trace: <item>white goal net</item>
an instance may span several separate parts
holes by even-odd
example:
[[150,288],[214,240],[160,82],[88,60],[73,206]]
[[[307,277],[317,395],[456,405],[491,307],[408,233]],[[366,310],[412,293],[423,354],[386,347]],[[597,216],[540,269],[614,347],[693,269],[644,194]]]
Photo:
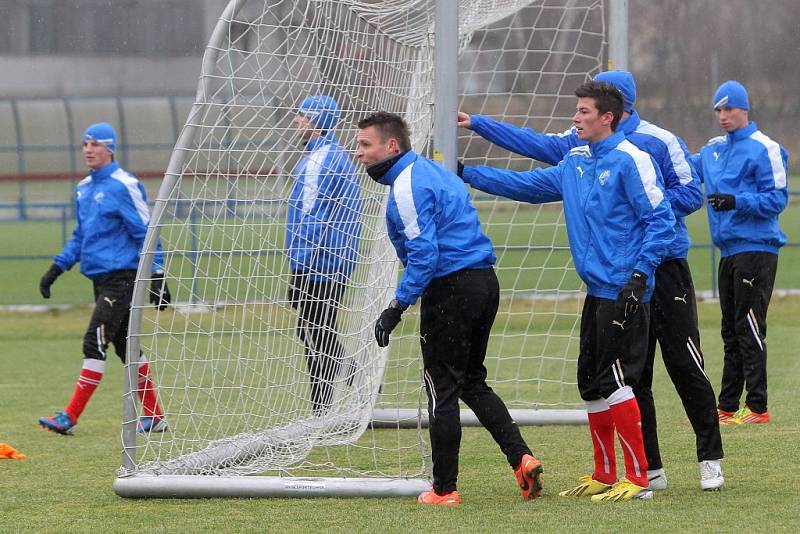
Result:
[[[433,0],[243,0],[230,2],[215,28],[205,55],[195,103],[176,146],[156,202],[135,293],[128,352],[147,356],[169,431],[137,435],[136,372],[131,365],[123,431],[124,461],[114,488],[124,496],[297,495],[412,495],[427,487],[429,467],[416,307],[407,311],[387,350],[376,347],[372,324],[390,299],[397,280],[398,262],[385,232],[384,205],[387,192],[356,165],[348,193],[326,193],[321,183],[293,192],[298,177],[311,166],[324,167],[294,122],[300,103],[308,96],[328,95],[338,103],[338,118],[328,131],[352,160],[358,119],[378,110],[400,113],[410,125],[414,151],[428,154],[434,118]],[[502,298],[487,357],[490,383],[513,409],[572,409],[580,403],[574,383],[580,284],[572,269],[560,206],[532,206],[476,195],[481,220],[497,249]],[[563,131],[574,108],[573,88],[600,69],[604,40],[604,8],[602,0],[459,0],[459,56],[461,109],[548,131]],[[321,218],[312,222],[336,238],[327,248],[350,247],[354,266],[343,274],[336,320],[324,324],[323,348],[309,342],[289,292],[293,268],[287,248],[297,246],[298,226],[287,222],[293,208],[303,222],[315,217],[313,201],[322,196],[350,210],[348,225]],[[459,146],[466,163],[525,168],[532,164],[464,133]],[[174,306],[159,312],[146,304],[155,237],[159,235]],[[322,354],[333,363],[315,381],[312,362]],[[312,402],[312,390],[323,383],[328,394],[321,406]],[[310,299],[321,296],[306,287]]]

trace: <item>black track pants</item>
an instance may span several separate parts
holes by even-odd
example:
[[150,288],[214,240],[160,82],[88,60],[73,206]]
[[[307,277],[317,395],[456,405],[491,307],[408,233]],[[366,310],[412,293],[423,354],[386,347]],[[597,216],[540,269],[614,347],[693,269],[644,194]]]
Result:
[[83,348],[84,358],[106,360],[106,353],[109,343],[113,343],[117,355],[124,364],[125,358],[130,308],[136,274],[136,270],[125,270],[112,272],[93,282],[95,301],[95,305],[90,322],[83,339]]
[[695,292],[688,262],[684,259],[672,259],[659,266],[655,274],[655,290],[651,302],[651,315],[649,344],[646,363],[640,382],[634,390],[640,409],[642,421],[642,430],[649,469],[654,470],[662,467],[657,433],[656,412],[652,392],[653,370],[657,341],[660,346],[665,367],[681,400],[696,437],[697,461],[720,459],[724,457],[713,388],[704,370],[704,358],[700,347]]
[[428,397],[429,428],[432,451],[434,490],[442,494],[456,489],[461,432],[459,409],[459,397],[472,410],[500,447],[512,468],[518,464],[522,455],[531,452],[502,400],[486,383],[487,372],[484,363],[490,331],[498,308],[499,298],[499,286],[494,270],[488,269],[464,270],[433,280],[422,296],[420,334],[424,368],[424,379]]
[[624,386],[630,386],[635,389],[643,372],[646,356],[650,310],[649,303],[641,304],[637,313],[625,321],[623,331],[611,323],[615,320],[615,300],[586,296],[582,312],[580,331],[580,349],[577,368],[577,380],[579,391],[583,400],[590,401],[602,398],[606,399],[615,391]]
[[745,403],[752,411],[760,413],[767,411],[767,326],[766,321],[768,308],[773,289],[777,269],[778,255],[769,253],[758,252],[739,254],[722,258],[719,265],[719,288],[722,317],[721,332],[724,345],[724,362],[722,382],[719,398],[719,407],[724,410],[735,411],[739,408],[739,402],[744,386],[747,390]]
[[290,301],[298,310],[297,334],[304,343],[306,360],[309,371],[312,407],[314,414],[320,414],[331,404],[333,392],[333,382],[343,363],[344,351],[337,334],[336,325],[337,317],[345,285],[338,282],[313,280],[309,275],[294,274],[290,288]]

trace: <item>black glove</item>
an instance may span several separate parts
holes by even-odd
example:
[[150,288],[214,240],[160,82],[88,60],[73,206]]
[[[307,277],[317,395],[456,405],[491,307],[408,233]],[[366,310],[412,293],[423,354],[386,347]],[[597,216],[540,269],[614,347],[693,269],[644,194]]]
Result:
[[375,337],[379,347],[386,347],[389,343],[390,334],[401,320],[401,316],[407,307],[402,305],[394,298],[385,310],[381,314],[375,324]]
[[299,277],[294,274],[290,278],[287,290],[287,300],[293,309],[297,309],[299,304],[300,296],[298,285],[299,285]]
[[54,282],[63,272],[61,268],[57,264],[53,263],[48,270],[42,277],[40,281],[39,287],[41,295],[46,299],[50,299],[50,287]]
[[457,175],[458,177],[463,179],[464,167],[464,165],[462,161],[458,160],[457,163]]
[[716,211],[727,211],[735,209],[736,205],[736,196],[729,194],[724,194],[716,193],[708,196],[709,205]]
[[163,270],[152,274],[151,284],[149,302],[158,308],[157,309],[162,310],[166,309],[171,300],[171,296],[165,279]]
[[617,321],[623,321],[638,312],[641,300],[647,290],[647,275],[635,269],[630,278],[618,295],[615,305],[615,313]]

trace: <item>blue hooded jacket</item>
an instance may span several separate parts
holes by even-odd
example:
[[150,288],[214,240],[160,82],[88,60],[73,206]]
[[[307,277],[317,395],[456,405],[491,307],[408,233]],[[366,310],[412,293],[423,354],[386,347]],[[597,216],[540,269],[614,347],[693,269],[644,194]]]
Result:
[[409,150],[377,181],[391,187],[387,203],[386,216],[388,235],[404,267],[404,271],[394,297],[403,305],[413,305],[434,278],[439,278],[463,269],[477,269],[491,267],[496,261],[492,243],[481,229],[478,214],[463,183],[454,173]]
[[296,181],[289,199],[285,242],[292,272],[305,274],[318,281],[342,281],[351,274],[357,257],[361,232],[361,197],[359,180],[354,166],[348,154],[336,141],[331,131],[324,135],[310,140],[306,146],[308,152],[298,163],[293,171]]
[[[632,144],[651,155],[659,168],[667,198],[670,203],[676,219],[675,228],[676,237],[668,246],[663,261],[687,258],[691,242],[684,218],[702,206],[703,199],[698,173],[689,162],[689,152],[683,140],[670,132],[641,119],[636,110],[632,108],[631,115],[620,123],[618,128]],[[471,129],[492,143],[524,156],[553,165],[561,161],[573,147],[586,145],[585,141],[581,140],[573,127],[560,134],[546,134],[500,122],[485,116],[473,115],[471,119]]]
[[707,211],[713,244],[720,248],[722,257],[730,256],[744,252],[766,252],[776,254],[788,239],[779,227],[779,214],[785,209],[788,199],[787,177],[788,171],[788,154],[785,149],[760,131],[754,122],[750,122],[747,126],[712,139],[696,154],[691,157],[708,194],[720,193],[735,195],[735,209],[727,211],[715,211],[709,207]]
[[[59,255],[53,261],[64,271],[68,270],[79,261],[81,273],[95,281],[114,271],[137,269],[150,217],[145,190],[137,178],[120,168],[116,160],[99,170],[94,170],[76,186],[75,205],[77,224],[70,240]],[[153,272],[163,268],[163,257],[159,243],[152,267]]]
[[563,201],[569,243],[577,273],[586,284],[590,295],[615,300],[634,270],[639,270],[648,276],[648,291],[643,300],[649,302],[654,286],[654,273],[667,247],[674,238],[675,219],[670,204],[666,199],[659,178],[660,172],[649,155],[635,147],[620,131],[596,143],[573,148],[557,166],[520,172],[481,166],[464,168],[463,180],[482,191],[524,202],[537,203]]

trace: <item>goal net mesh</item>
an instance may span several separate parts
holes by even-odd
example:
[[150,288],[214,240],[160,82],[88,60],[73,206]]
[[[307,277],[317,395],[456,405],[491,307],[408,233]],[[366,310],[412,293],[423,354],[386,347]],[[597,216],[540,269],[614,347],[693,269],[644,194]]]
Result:
[[[141,323],[131,330],[129,347],[140,348],[147,358],[170,431],[137,436],[132,468],[122,474],[274,474],[285,476],[424,478],[429,473],[427,434],[418,422],[413,430],[373,425],[375,409],[425,411],[416,306],[405,313],[388,349],[378,349],[373,337],[373,322],[392,297],[398,274],[398,261],[386,235],[384,213],[387,191],[357,166],[359,204],[356,263],[346,280],[335,330],[344,352],[335,376],[330,378],[334,402],[322,415],[312,410],[306,348],[297,331],[297,312],[287,295],[291,274],[286,248],[287,214],[297,168],[308,154],[294,121],[300,102],[308,95],[328,95],[337,100],[341,116],[332,133],[352,158],[359,119],[378,109],[398,113],[409,123],[414,151],[428,155],[434,115],[433,78],[434,5],[432,0],[262,0],[233,2],[218,25],[222,37],[208,46],[195,101],[160,191],[152,224],[158,230],[174,305],[160,312],[145,304],[133,307]],[[531,206],[475,193],[483,227],[496,245],[502,298],[487,357],[490,383],[512,408],[573,408],[579,401],[574,384],[580,284],[572,268],[560,205]],[[601,0],[459,0],[460,109],[547,131],[565,130],[574,109],[573,88],[600,69],[604,40],[604,14]],[[533,163],[492,146],[464,130],[458,143],[465,163],[525,169]],[[148,275],[136,282],[149,285]]]

